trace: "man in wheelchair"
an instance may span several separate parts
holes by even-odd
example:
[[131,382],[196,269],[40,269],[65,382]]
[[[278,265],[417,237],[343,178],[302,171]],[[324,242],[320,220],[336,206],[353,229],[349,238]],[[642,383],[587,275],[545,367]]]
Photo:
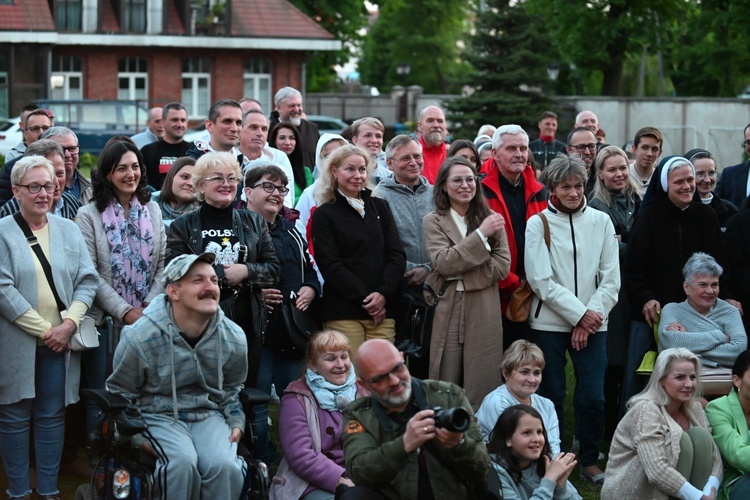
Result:
[[237,453],[237,447],[245,426],[245,416],[238,396],[247,373],[247,345],[244,333],[235,323],[227,319],[218,307],[220,293],[216,274],[212,266],[216,256],[210,252],[199,255],[180,255],[165,268],[165,294],[159,296],[144,310],[143,317],[131,326],[124,328],[114,355],[113,372],[107,381],[108,390],[137,404],[153,439],[136,435],[135,443],[158,457],[153,480],[160,498],[177,499],[223,498],[232,499],[241,497],[246,470],[245,462]]

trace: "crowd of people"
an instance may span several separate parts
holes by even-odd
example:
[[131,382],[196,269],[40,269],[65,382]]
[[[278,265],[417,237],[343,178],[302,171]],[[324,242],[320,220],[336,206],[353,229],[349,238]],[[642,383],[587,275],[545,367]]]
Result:
[[[132,441],[155,456],[158,493],[167,498],[239,497],[246,468],[236,449],[249,417],[256,432],[255,457],[279,465],[271,490],[272,498],[318,500],[338,498],[580,498],[569,475],[602,487],[601,497],[745,498],[750,489],[750,395],[746,315],[750,262],[749,162],[727,168],[720,178],[713,154],[701,148],[661,159],[664,136],[649,125],[637,131],[630,151],[608,144],[593,111],[582,111],[564,141],[558,140],[557,114],[543,112],[535,141],[519,125],[482,126],[475,140],[449,141],[444,110],[432,105],[420,110],[414,134],[397,135],[384,146],[384,124],[372,117],[357,119],[343,135],[321,134],[304,116],[301,93],[288,86],[277,92],[269,117],[254,99],[220,99],[208,110],[205,136],[191,144],[184,140],[188,111],[177,101],[149,111],[148,131],[133,137],[114,137],[105,146],[89,180],[78,167],[80,149],[74,131],[56,125],[48,110],[23,108],[24,139],[0,171],[0,253],[9,257],[0,267],[0,445],[9,498],[59,499],[58,474],[78,444],[66,434],[66,406],[77,402],[79,387],[105,388],[138,404],[152,434]],[[244,385],[280,397],[279,449],[270,437],[268,404],[255,405],[254,415],[244,416],[237,394]],[[89,316],[101,334],[98,348],[80,351],[70,349],[70,339]],[[566,359],[571,358],[574,376],[572,442],[565,442]],[[704,410],[699,383],[704,372],[726,383]],[[399,351],[398,336],[420,328],[420,357]],[[101,416],[89,401],[84,424],[88,441],[97,438]],[[118,345],[107,345],[110,324],[123,326]],[[529,311],[525,318],[510,314],[521,300]],[[745,130],[745,150],[750,155],[750,125]],[[602,442],[612,439],[605,466]]]

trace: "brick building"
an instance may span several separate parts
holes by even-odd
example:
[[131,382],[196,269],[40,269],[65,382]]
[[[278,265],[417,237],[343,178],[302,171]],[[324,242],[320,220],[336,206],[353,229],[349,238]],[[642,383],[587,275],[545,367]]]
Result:
[[0,0],[0,117],[18,116],[21,106],[35,99],[138,99],[158,106],[177,99],[185,104],[192,119],[204,118],[210,103],[221,97],[255,97],[270,111],[274,90],[286,85],[303,88],[305,59],[311,51],[340,50],[341,43],[286,0]]

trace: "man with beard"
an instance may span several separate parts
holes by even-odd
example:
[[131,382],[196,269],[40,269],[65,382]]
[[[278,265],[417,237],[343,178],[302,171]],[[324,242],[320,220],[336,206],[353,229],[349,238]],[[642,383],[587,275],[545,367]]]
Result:
[[279,122],[288,122],[296,126],[299,132],[299,136],[303,154],[303,164],[311,169],[315,166],[316,162],[315,154],[318,139],[320,135],[316,124],[302,118],[304,113],[302,103],[302,96],[299,91],[291,87],[284,87],[277,92],[274,97],[275,110],[270,114],[270,128],[272,128]]
[[418,115],[417,128],[417,134],[423,149],[424,167],[423,174],[428,180],[430,184],[434,184],[439,169],[445,160],[447,155],[447,146],[445,142],[448,134],[444,112],[438,106],[428,106],[420,111]]
[[643,198],[662,151],[663,138],[661,133],[656,127],[643,127],[637,131],[634,140],[634,144],[632,149],[635,156],[635,160],[630,166],[630,173],[639,189],[639,195]]
[[[446,499],[469,498],[468,483],[482,482],[487,476],[489,469],[489,457],[471,408],[461,388],[448,382],[412,378],[400,352],[385,339],[372,339],[362,344],[354,357],[358,383],[370,392],[370,396],[361,398],[349,404],[344,413],[342,442],[346,459],[347,474],[356,486],[347,490],[341,498],[365,498],[367,494],[380,494],[383,498]],[[436,425],[434,408],[452,409],[460,406],[468,412],[471,423],[466,432],[454,432]]]
[[220,291],[217,277],[212,265],[216,258],[212,252],[198,255],[183,254],[173,259],[164,270],[166,293],[155,298],[143,312],[142,318],[124,330],[114,355],[114,371],[107,381],[108,389],[137,405],[148,425],[150,437],[135,436],[132,443],[157,457],[155,480],[161,498],[168,498],[197,500],[201,498],[240,498],[246,467],[243,459],[237,455],[237,446],[245,427],[245,417],[238,397],[248,372],[246,336],[238,325],[228,319],[219,308]]
[[582,160],[586,167],[588,181],[585,187],[585,192],[587,196],[593,189],[596,179],[596,174],[592,168],[597,152],[597,139],[595,134],[590,128],[584,127],[576,127],[569,133],[567,141],[566,151],[569,156],[574,155],[578,155]]

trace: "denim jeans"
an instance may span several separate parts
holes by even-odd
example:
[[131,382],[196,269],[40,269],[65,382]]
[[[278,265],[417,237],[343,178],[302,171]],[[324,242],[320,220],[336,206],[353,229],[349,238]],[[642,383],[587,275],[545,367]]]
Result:
[[737,479],[729,488],[729,492],[728,496],[729,500],[745,500],[750,497],[750,474],[747,473]]
[[598,332],[588,337],[587,346],[580,351],[574,350],[571,343],[572,333],[566,333],[532,330],[532,338],[544,353],[546,363],[538,394],[549,399],[554,403],[559,422],[561,439],[564,439],[564,407],[566,392],[566,351],[570,354],[576,378],[574,401],[576,419],[580,419],[580,446],[579,463],[584,467],[595,465],[597,461],[604,423],[604,378],[607,364],[606,357],[606,332]]
[[[282,396],[282,391],[293,381],[301,377],[303,361],[290,359],[276,353],[267,347],[263,347],[261,351],[260,367],[258,377],[258,382],[256,388],[270,395],[271,385],[274,384],[278,395]],[[257,439],[254,445],[254,455],[256,459],[269,460],[269,445],[268,404],[254,406],[255,435]]]
[[58,493],[58,475],[64,438],[66,362],[64,354],[58,354],[43,346],[39,346],[36,351],[35,372],[35,398],[21,400],[17,402],[0,406],[0,451],[8,481],[8,494],[13,497],[20,497],[31,492],[29,484],[29,475],[30,429],[33,424],[38,486],[37,490],[40,495],[50,495]]
[[[107,329],[105,325],[101,325],[97,328],[99,333],[99,347],[81,352],[81,361],[82,373],[81,388],[100,389],[104,389],[107,375]],[[94,402],[86,399],[86,431],[87,435],[96,429],[103,418],[101,410]]]

